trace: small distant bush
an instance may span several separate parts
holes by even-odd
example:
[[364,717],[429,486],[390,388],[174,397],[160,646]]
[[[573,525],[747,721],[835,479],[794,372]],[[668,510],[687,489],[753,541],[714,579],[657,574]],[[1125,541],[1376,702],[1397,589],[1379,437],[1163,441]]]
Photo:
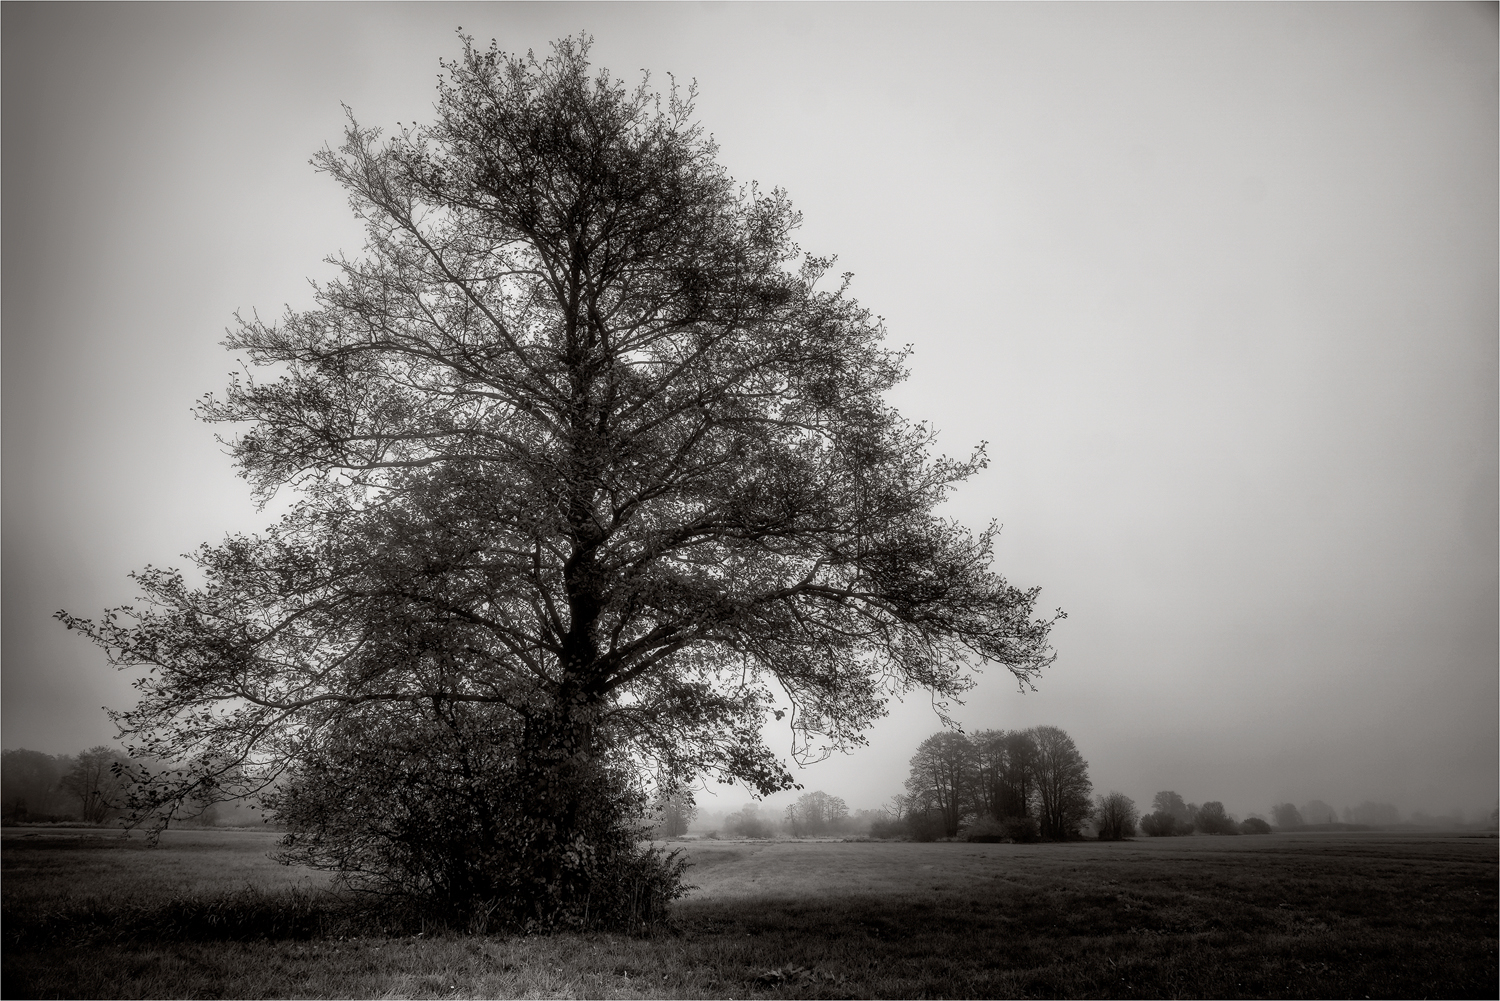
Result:
[[1271,833],[1271,827],[1265,820],[1251,816],[1239,824],[1240,833],[1248,835],[1263,835]]
[[871,822],[869,836],[875,839],[889,840],[906,839],[910,837],[909,827],[905,819],[898,820],[887,817],[878,817]]

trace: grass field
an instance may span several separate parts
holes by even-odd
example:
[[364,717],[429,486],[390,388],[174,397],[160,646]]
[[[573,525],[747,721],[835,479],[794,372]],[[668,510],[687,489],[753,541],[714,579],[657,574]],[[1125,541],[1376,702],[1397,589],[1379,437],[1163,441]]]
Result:
[[264,832],[167,832],[159,849],[148,849],[139,835],[84,831],[7,829],[3,833],[4,995],[19,997],[1496,997],[1497,841],[1492,838],[1403,834],[1281,834],[1261,837],[1152,839],[1116,844],[696,843],[688,847],[696,889],[675,907],[673,927],[643,938],[608,934],[508,937],[454,933],[336,897],[322,876],[282,868],[266,858],[275,836]]

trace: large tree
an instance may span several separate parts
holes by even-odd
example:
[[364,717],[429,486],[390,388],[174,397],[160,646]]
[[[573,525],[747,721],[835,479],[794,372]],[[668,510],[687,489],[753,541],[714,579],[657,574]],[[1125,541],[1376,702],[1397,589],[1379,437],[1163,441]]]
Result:
[[93,622],[62,614],[128,668],[145,667],[139,704],[114,716],[138,753],[188,764],[181,779],[160,778],[143,802],[160,810],[191,796],[247,794],[289,772],[293,828],[360,830],[361,818],[340,803],[340,783],[397,782],[437,767],[449,809],[473,802],[467,823],[486,829],[485,798],[514,794],[518,809],[493,811],[515,827],[460,879],[457,903],[498,889],[465,881],[500,857],[527,854],[535,911],[584,888],[563,871],[602,827],[588,796],[646,771],[675,781],[706,772],[769,792],[791,784],[785,764],[761,739],[767,714],[789,712],[798,757],[851,746],[893,695],[919,687],[952,698],[972,685],[971,668],[996,663],[1026,684],[1049,662],[1048,619],[1035,615],[1037,591],[1014,588],[990,569],[993,527],[976,535],[933,513],[951,487],[984,465],[982,451],[962,460],[932,457],[933,431],[902,418],[883,397],[904,375],[904,352],[885,347],[883,324],[847,295],[848,278],[825,285],[833,260],[803,255],[790,237],[800,221],[784,193],[736,185],[691,117],[691,93],[632,88],[588,66],[586,40],[562,40],[545,60],[466,43],[439,86],[435,123],[384,137],[352,120],[342,145],[316,157],[368,226],[365,255],[333,258],[340,277],[316,288],[317,309],[239,321],[226,342],[256,369],[200,408],[203,419],[242,430],[227,443],[260,497],[291,488],[300,502],[271,530],[198,550],[195,577],[155,567],[136,574],[145,602]]

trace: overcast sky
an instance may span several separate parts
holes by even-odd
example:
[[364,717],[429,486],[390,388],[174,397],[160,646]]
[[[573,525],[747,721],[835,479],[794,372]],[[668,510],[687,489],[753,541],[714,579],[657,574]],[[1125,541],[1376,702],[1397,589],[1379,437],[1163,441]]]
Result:
[[[59,607],[87,615],[135,597],[127,572],[267,522],[190,406],[236,365],[219,343],[234,311],[307,306],[325,254],[360,251],[361,235],[337,187],[306,162],[343,128],[342,101],[367,125],[429,119],[440,58],[457,55],[456,27],[517,52],[587,29],[595,62],[624,77],[699,82],[698,113],[734,177],[785,187],[806,218],[798,242],[855,273],[854,294],[916,352],[896,402],[907,416],[933,423],[954,455],[986,439],[992,463],[948,508],[975,528],[1002,521],[996,568],[1070,616],[1055,630],[1056,663],[1032,693],[991,671],[956,715],[968,729],[1058,724],[1075,737],[1100,792],[1116,788],[1144,803],[1160,788],[1262,814],[1278,802],[1389,800],[1405,809],[1489,811],[1497,784],[1497,38],[1495,5],[525,5],[6,5],[3,9],[3,745],[62,754],[112,738],[100,707],[127,705],[132,691],[95,648],[50,619]],[[896,705],[862,752],[812,767],[800,780],[868,808],[899,791],[915,744],[940,727],[928,703]]]

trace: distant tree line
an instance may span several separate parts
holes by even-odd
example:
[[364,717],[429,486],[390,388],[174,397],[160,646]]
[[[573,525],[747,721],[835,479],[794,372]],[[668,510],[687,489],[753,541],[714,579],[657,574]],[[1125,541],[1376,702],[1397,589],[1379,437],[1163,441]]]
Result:
[[[1140,813],[1132,799],[1116,790],[1093,798],[1087,764],[1069,734],[1051,725],[1022,730],[944,731],[924,739],[911,759],[905,789],[880,810],[850,810],[842,798],[819,791],[805,793],[778,816],[753,802],[721,817],[707,818],[701,829],[711,837],[758,838],[866,835],[883,839],[999,841],[1065,840],[1087,836],[1105,840],[1196,835],[1266,835],[1275,830],[1401,826],[1401,812],[1392,804],[1367,801],[1340,811],[1316,798],[1300,807],[1284,802],[1271,809],[1271,823],[1261,816],[1235,817],[1220,801],[1188,802],[1172,789],[1155,793],[1149,813]],[[674,838],[687,832],[697,812],[689,794],[681,794],[658,806],[657,835]],[[1415,811],[1405,824],[1420,827],[1497,827],[1500,809],[1469,824],[1461,814],[1439,818]]]
[[[842,798],[819,790],[805,793],[778,814],[752,802],[719,818],[704,818],[707,836],[754,839],[771,839],[779,836],[810,837],[865,835],[883,815],[880,811],[850,809]],[[679,837],[686,833],[699,815],[689,793],[678,793],[657,804],[655,834],[662,838]]]
[[1413,811],[1403,819],[1402,811],[1393,804],[1366,800],[1355,806],[1338,810],[1322,800],[1314,799],[1300,806],[1287,802],[1277,804],[1272,810],[1272,820],[1277,828],[1289,830],[1302,828],[1317,829],[1381,828],[1401,826],[1423,828],[1495,828],[1500,821],[1500,810],[1491,810],[1488,815],[1476,815],[1467,820],[1462,812],[1456,810],[1449,816],[1435,816],[1420,810]]
[[[112,746],[99,745],[74,755],[52,755],[28,749],[7,749],[0,753],[0,820],[7,824],[62,823],[107,824],[131,813],[130,795],[139,778],[147,773],[146,767]],[[197,826],[262,824],[262,817],[247,805],[206,801],[187,804],[176,822]]]
[[7,749],[0,753],[0,810],[6,823],[71,821],[96,824],[110,821],[123,810],[130,780],[116,765],[129,766],[129,758],[116,749],[102,745],[71,755],[51,755],[27,749]]
[[1196,833],[1212,835],[1271,834],[1271,826],[1262,818],[1250,817],[1241,822],[1226,811],[1221,801],[1208,801],[1201,805],[1185,802],[1177,792],[1168,790],[1159,792],[1153,797],[1152,812],[1140,819],[1140,832],[1153,837],[1183,836]]

